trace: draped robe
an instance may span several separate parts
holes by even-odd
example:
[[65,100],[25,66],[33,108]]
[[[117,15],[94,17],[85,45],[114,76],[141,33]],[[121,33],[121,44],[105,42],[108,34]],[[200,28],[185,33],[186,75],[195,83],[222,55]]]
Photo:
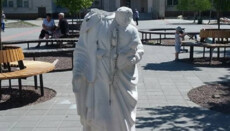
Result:
[[[85,17],[81,28],[79,41],[76,47],[74,54],[73,84],[73,90],[76,96],[77,110],[81,118],[81,122],[84,131],[135,131],[136,108],[138,96],[137,94],[138,72],[136,63],[140,61],[144,52],[142,44],[139,37],[137,29],[131,23],[126,27],[121,27],[114,21],[115,14],[96,10],[91,10]],[[132,58],[137,60],[133,63],[131,62]]]

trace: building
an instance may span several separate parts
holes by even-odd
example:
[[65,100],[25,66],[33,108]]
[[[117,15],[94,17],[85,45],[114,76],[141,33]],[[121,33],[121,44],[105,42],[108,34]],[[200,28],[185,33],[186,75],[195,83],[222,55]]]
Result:
[[4,12],[6,13],[7,17],[7,18],[28,19],[33,19],[41,17],[45,17],[46,13],[56,14],[56,13],[60,12],[65,11],[64,9],[58,6],[57,7],[53,1],[54,0],[3,0],[3,4],[2,4]]
[[[125,6],[130,7],[130,8],[139,10],[142,13],[149,14],[156,18],[163,18],[167,16],[174,15],[174,16],[178,14],[180,14],[179,13],[176,8],[176,6],[178,2],[178,0],[96,0],[95,2],[97,7],[109,11],[113,11],[117,9],[117,8],[121,6]],[[166,15],[169,14],[171,15]]]
[[[176,16],[182,13],[178,11],[177,12],[176,7],[178,0],[95,0],[93,5],[92,7],[103,9],[107,11],[115,11],[118,7],[125,6],[129,7],[133,9],[137,9],[141,13],[141,17],[146,15],[150,18],[163,18],[169,16]],[[33,19],[40,17],[44,17],[46,13],[47,13],[55,14],[59,12],[63,12],[68,11],[60,7],[55,5],[54,0],[4,0],[3,3],[3,9],[5,12],[8,18]]]

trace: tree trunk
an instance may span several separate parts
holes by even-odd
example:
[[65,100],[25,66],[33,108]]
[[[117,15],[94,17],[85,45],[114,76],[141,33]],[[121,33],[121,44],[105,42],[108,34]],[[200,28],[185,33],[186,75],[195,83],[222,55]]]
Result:
[[220,11],[217,12],[217,17],[218,29],[220,29]]
[[208,24],[212,23],[211,22],[212,12],[212,10],[210,10],[209,15],[209,20]]
[[196,21],[196,12],[194,12],[194,22],[193,23],[197,22]]

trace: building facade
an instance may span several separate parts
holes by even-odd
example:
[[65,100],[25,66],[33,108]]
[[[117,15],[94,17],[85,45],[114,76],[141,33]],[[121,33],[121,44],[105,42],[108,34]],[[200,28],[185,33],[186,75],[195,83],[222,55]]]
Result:
[[143,13],[147,13],[152,15],[157,18],[162,18],[166,17],[168,13],[172,15],[176,15],[179,13],[176,8],[176,6],[178,2],[178,0],[96,0],[95,2],[95,6],[102,9],[109,11],[115,11],[118,7],[125,6],[129,7],[133,9],[137,9],[139,12]]
[[[107,11],[114,11],[118,8],[122,6],[126,6],[132,8],[132,9],[136,9],[142,14],[149,14],[154,18],[163,18],[166,16],[170,16],[166,14],[175,15],[175,12],[179,12],[175,9],[178,0],[95,0],[93,5],[92,7],[103,9]],[[54,0],[4,0],[3,3],[3,9],[7,15],[8,18],[32,19],[35,18],[44,17],[46,13],[47,13],[55,14],[59,12],[63,12],[68,11],[60,7],[55,5]]]
[[66,10],[58,6],[56,6],[53,0],[4,0],[2,5],[3,7],[3,9],[7,16],[7,18],[11,18],[30,19],[35,19],[41,17],[45,17],[46,13],[49,13],[54,14],[59,12],[66,11]]

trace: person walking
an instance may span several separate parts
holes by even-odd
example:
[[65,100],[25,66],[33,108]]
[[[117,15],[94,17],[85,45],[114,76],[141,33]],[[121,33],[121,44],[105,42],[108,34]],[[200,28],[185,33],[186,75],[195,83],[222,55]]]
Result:
[[5,21],[6,15],[5,17],[4,11],[2,11],[1,22],[1,28],[4,33],[5,30]]
[[140,24],[138,23],[139,19],[139,13],[137,9],[135,9],[134,14],[134,20],[136,21],[136,25]]

